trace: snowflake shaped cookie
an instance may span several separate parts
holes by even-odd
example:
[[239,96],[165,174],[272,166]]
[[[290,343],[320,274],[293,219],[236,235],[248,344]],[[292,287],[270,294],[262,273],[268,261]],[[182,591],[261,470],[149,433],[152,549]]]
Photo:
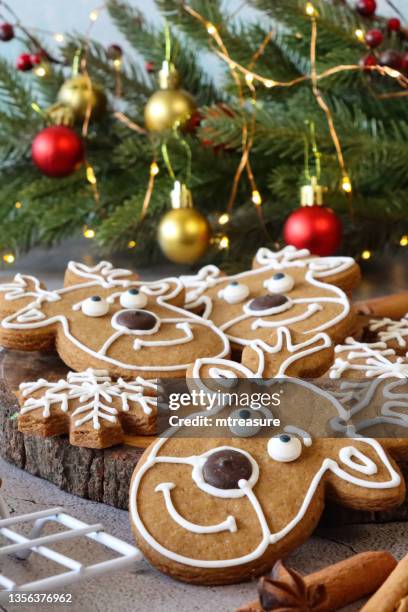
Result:
[[369,321],[368,327],[368,331],[375,335],[379,341],[384,342],[391,348],[395,350],[398,354],[403,355],[408,351],[408,314],[399,320],[394,320],[386,317],[379,319],[373,319]]
[[102,262],[92,267],[70,261],[66,271],[64,288],[49,292],[35,277],[17,274],[12,282],[0,285],[0,344],[7,348],[23,350],[42,350],[55,346],[62,360],[73,370],[81,371],[89,367],[107,370],[110,375],[130,379],[138,375],[148,379],[160,376],[184,376],[187,368],[199,355],[224,357],[229,355],[229,343],[225,335],[211,322],[183,309],[184,289],[179,279],[169,278],[154,282],[141,283],[131,271],[116,269],[108,262]]
[[157,384],[139,377],[132,381],[112,380],[107,371],[88,369],[83,372],[69,372],[66,379],[50,382],[43,379],[33,382],[21,383],[19,391],[19,398],[21,407],[18,419],[19,432],[47,437],[69,433],[70,443],[75,446],[81,446],[89,448],[106,448],[122,442],[125,434],[134,435],[150,435],[156,433],[157,413]]

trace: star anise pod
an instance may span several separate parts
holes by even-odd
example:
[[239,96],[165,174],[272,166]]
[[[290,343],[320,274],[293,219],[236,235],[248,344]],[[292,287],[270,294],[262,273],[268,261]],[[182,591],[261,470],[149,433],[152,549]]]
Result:
[[259,581],[258,586],[259,599],[264,612],[276,611],[281,612],[290,612],[295,610],[298,612],[309,612],[314,610],[323,603],[326,598],[326,590],[323,584],[307,586],[302,576],[294,570],[286,568],[280,560],[275,565],[270,575],[262,577]]

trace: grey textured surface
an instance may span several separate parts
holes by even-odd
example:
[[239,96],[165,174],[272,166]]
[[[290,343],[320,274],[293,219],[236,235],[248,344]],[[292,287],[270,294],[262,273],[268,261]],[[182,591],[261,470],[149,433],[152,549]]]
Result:
[[[196,587],[177,582],[160,574],[146,563],[142,562],[133,570],[119,573],[77,584],[64,590],[73,594],[73,604],[65,608],[78,612],[126,612],[130,611],[145,612],[231,612],[238,606],[255,598],[256,589],[254,584],[235,585],[226,587]],[[127,541],[132,542],[127,512],[115,509],[102,504],[86,501],[63,492],[47,482],[39,480],[0,460],[0,475],[5,481],[4,493],[12,512],[25,513],[60,505],[76,517],[87,522],[102,522],[107,531]],[[288,564],[302,572],[309,573],[358,552],[376,549],[388,549],[399,559],[407,553],[408,524],[402,523],[380,525],[359,525],[321,530],[289,558]],[[32,579],[50,572],[56,572],[59,568],[35,556],[25,562],[18,562],[6,557],[0,564],[1,571],[20,580]],[[105,557],[92,545],[77,540],[60,544],[57,549],[86,563],[92,563]],[[10,612],[25,610],[32,612],[59,610],[64,606],[25,606],[4,605],[0,610]],[[359,603],[346,609],[350,612],[359,610]]]

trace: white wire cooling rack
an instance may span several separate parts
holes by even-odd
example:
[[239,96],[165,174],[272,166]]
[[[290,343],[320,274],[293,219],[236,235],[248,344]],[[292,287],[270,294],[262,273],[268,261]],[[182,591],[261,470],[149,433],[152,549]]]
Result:
[[[12,579],[0,572],[0,603],[8,600],[9,592],[34,592],[54,590],[79,581],[115,571],[128,568],[143,558],[139,550],[123,541],[104,532],[102,524],[89,525],[65,513],[63,509],[59,507],[17,516],[11,516],[0,492],[0,533],[7,542],[4,546],[0,541],[0,560],[4,569],[4,555],[14,555],[17,559],[25,560],[35,553],[66,568],[65,572],[23,584],[18,584]],[[49,547],[57,543],[79,537],[85,537],[119,554],[121,556],[91,565],[85,565],[78,561],[58,552]],[[67,529],[49,535],[41,535],[45,525],[50,522],[54,522]],[[31,533],[28,537],[19,533],[14,529],[17,524],[32,523]]]

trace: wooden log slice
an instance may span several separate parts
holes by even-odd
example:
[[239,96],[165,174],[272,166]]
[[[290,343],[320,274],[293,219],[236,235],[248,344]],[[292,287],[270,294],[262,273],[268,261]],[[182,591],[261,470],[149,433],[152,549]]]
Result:
[[[55,353],[29,353],[1,350],[0,355],[0,456],[17,467],[37,476],[45,479],[68,492],[87,499],[108,504],[123,509],[128,509],[128,494],[131,477],[136,464],[144,450],[154,438],[148,437],[127,437],[125,444],[105,450],[98,450],[75,447],[70,444],[67,436],[59,436],[47,439],[22,434],[18,431],[15,416],[18,410],[18,405],[14,392],[22,381],[36,380],[41,377],[51,380],[57,380],[66,374],[67,368]],[[371,512],[354,511],[328,503],[321,523],[326,526],[358,523],[377,523],[408,520],[408,497],[400,508],[391,511],[375,513]],[[400,466],[408,482],[408,464]]]
[[126,444],[103,450],[97,450],[75,447],[70,444],[67,436],[44,438],[20,434],[15,416],[18,410],[18,403],[14,393],[21,382],[35,380],[42,377],[48,380],[57,380],[66,375],[68,369],[55,353],[28,353],[16,351],[1,350],[0,355],[0,456],[7,461],[32,474],[48,480],[63,490],[87,499],[104,503],[127,510],[129,484],[135,465],[146,447],[151,443],[153,437],[126,437]]

